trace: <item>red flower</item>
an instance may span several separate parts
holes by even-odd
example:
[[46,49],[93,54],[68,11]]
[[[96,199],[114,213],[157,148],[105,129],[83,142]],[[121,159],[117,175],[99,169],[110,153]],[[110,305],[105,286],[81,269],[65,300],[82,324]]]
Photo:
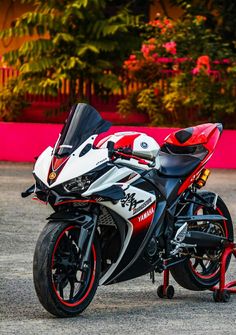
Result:
[[200,24],[207,20],[208,19],[204,16],[199,15],[197,16],[196,17],[196,22]]
[[159,94],[159,90],[156,86],[153,91],[155,96],[158,96]]
[[163,46],[166,50],[168,52],[172,54],[172,55],[176,54],[176,43],[173,41],[172,41],[165,43]]
[[172,58],[164,57],[160,57],[156,59],[158,60],[157,61],[160,63],[172,63],[173,61],[173,59]]
[[210,60],[209,56],[205,55],[198,57],[197,61],[197,65],[192,71],[193,74],[197,74],[201,71],[206,72],[204,73],[209,74],[210,72]]
[[151,38],[147,41],[151,44],[155,44],[156,40],[155,38]]
[[136,59],[136,55],[132,54],[131,54],[129,58],[131,60],[135,60]]

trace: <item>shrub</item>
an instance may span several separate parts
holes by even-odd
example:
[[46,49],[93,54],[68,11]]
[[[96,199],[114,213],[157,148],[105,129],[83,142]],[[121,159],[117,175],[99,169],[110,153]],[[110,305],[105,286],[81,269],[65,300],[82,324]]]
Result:
[[[148,114],[152,125],[169,124],[180,125],[186,125],[190,122],[195,123],[201,121],[226,121],[231,117],[236,115],[235,88],[235,77],[236,71],[235,56],[228,44],[223,42],[221,38],[205,26],[206,17],[187,15],[183,19],[175,21],[159,17],[143,26],[143,43],[141,49],[132,53],[129,58],[124,62],[123,66],[127,76],[127,82],[134,81],[138,83],[141,88],[127,96],[126,99],[121,100],[118,106],[120,113],[126,114],[133,111],[144,112]],[[230,127],[235,126],[231,123]]]

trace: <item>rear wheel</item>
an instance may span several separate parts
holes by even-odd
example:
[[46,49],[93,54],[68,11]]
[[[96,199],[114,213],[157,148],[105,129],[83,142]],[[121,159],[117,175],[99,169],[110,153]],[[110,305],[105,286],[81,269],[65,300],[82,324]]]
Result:
[[[206,249],[196,249],[186,261],[176,266],[171,269],[171,274],[178,284],[187,289],[198,291],[208,289],[215,285],[219,282],[220,262],[220,258],[224,248],[218,248],[214,250]],[[196,215],[209,214],[218,214],[224,216],[227,220],[216,222],[199,222],[189,229],[202,231],[216,235],[226,237],[233,241],[233,227],[230,214],[225,204],[222,199],[218,196],[215,209],[210,209],[205,207],[194,205],[191,212]],[[205,191],[200,193],[202,197],[210,203],[212,203],[215,197],[215,193]],[[229,266],[230,257],[228,258],[228,264]]]
[[34,257],[33,267],[34,283],[37,294],[40,301],[47,311],[59,317],[74,316],[82,312],[89,304],[92,300],[97,288],[99,280],[101,259],[99,246],[96,235],[93,243],[89,262],[88,263],[86,269],[80,270],[79,265],[80,251],[78,247],[78,242],[80,234],[80,227],[76,225],[71,225],[63,222],[57,223],[52,222],[46,225],[41,233],[37,242]]

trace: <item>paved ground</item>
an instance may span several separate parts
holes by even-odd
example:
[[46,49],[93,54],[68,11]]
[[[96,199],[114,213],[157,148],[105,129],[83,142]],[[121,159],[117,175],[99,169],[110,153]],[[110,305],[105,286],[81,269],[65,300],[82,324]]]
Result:
[[[193,292],[185,290],[175,284],[176,294],[174,300],[159,300],[156,295],[156,288],[161,281],[160,275],[154,286],[146,276],[127,282],[106,287],[100,287],[94,300],[81,317],[66,319],[57,319],[46,312],[38,301],[33,287],[32,276],[32,259],[37,236],[44,226],[45,218],[50,213],[50,209],[37,203],[32,202],[29,198],[25,199],[20,199],[20,192],[32,183],[31,164],[18,164],[0,163],[0,294],[0,334],[81,334],[167,334],[236,334],[236,296],[227,304],[217,304],[212,301],[212,292]],[[236,170],[232,171],[214,170],[208,184],[208,189],[214,190],[221,194],[230,209],[235,223],[236,217]],[[230,270],[230,277],[236,277],[236,263],[232,263]]]

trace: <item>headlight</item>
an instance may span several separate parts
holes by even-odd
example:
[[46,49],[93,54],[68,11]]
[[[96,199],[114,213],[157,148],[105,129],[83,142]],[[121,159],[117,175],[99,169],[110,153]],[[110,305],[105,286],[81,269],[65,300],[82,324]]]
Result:
[[92,182],[92,178],[86,175],[82,175],[84,176],[77,177],[65,183],[64,184],[63,186],[66,192],[83,192],[87,190]]

